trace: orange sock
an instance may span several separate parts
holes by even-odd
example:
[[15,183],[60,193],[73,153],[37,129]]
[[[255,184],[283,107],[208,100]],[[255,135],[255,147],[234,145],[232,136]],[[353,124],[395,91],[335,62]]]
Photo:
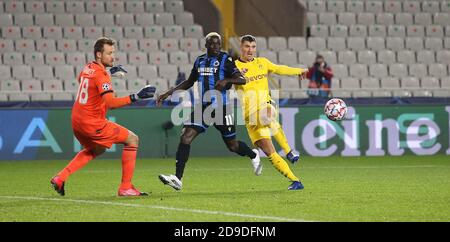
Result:
[[131,182],[133,175],[135,167],[135,163],[138,147],[136,146],[130,146],[126,145],[123,150],[122,159],[122,182],[120,188],[123,189],[128,189],[132,187],[132,183]]
[[87,150],[88,149],[84,149],[78,153],[73,159],[63,170],[58,173],[58,175],[61,179],[63,181],[67,180],[68,177],[75,172],[84,166],[91,160],[95,158],[91,151]]

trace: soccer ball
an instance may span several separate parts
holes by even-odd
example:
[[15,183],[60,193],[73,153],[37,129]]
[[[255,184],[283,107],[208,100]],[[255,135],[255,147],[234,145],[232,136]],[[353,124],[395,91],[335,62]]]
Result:
[[326,103],[324,108],[324,112],[328,118],[329,119],[333,121],[336,121],[344,119],[346,115],[347,111],[347,107],[346,103],[342,100],[337,98],[332,98],[334,99],[331,99]]

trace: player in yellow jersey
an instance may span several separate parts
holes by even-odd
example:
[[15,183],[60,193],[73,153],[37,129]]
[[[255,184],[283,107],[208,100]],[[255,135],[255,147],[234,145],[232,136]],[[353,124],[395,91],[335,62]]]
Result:
[[297,177],[293,174],[285,160],[276,152],[271,139],[272,134],[277,135],[284,148],[288,145],[285,137],[280,125],[276,120],[277,112],[271,101],[268,79],[268,75],[271,73],[282,75],[300,75],[302,78],[308,69],[294,68],[286,66],[273,64],[268,59],[261,57],[255,57],[256,49],[256,38],[250,35],[246,35],[241,38],[240,53],[240,58],[235,61],[236,65],[240,70],[248,82],[244,85],[235,86],[242,105],[243,114],[249,136],[253,144],[262,150],[269,158],[273,165],[278,171],[289,179],[293,183],[287,188],[290,190],[298,190],[303,189],[303,185]]

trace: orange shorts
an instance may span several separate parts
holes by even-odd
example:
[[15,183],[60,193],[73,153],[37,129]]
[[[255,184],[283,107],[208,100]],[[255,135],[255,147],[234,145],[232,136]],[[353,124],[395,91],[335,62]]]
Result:
[[101,146],[106,148],[110,148],[113,144],[120,143],[124,143],[128,137],[129,133],[128,129],[125,128],[113,122],[107,121],[103,127],[103,128],[93,131],[95,132],[89,131],[78,126],[73,126],[73,130],[75,136],[82,146],[88,149],[98,147],[96,146]]

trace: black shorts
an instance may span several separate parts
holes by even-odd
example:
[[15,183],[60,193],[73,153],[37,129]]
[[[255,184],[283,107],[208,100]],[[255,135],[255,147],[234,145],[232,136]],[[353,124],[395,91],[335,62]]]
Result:
[[[202,106],[201,110],[196,110],[192,111],[190,119],[184,123],[184,127],[189,127],[194,129],[199,133],[205,132],[212,124],[220,132],[224,140],[233,140],[236,136],[236,130],[235,121],[234,110],[227,110],[230,108],[226,106],[221,107],[222,111],[213,108],[208,106]],[[221,116],[216,116],[216,114]]]

